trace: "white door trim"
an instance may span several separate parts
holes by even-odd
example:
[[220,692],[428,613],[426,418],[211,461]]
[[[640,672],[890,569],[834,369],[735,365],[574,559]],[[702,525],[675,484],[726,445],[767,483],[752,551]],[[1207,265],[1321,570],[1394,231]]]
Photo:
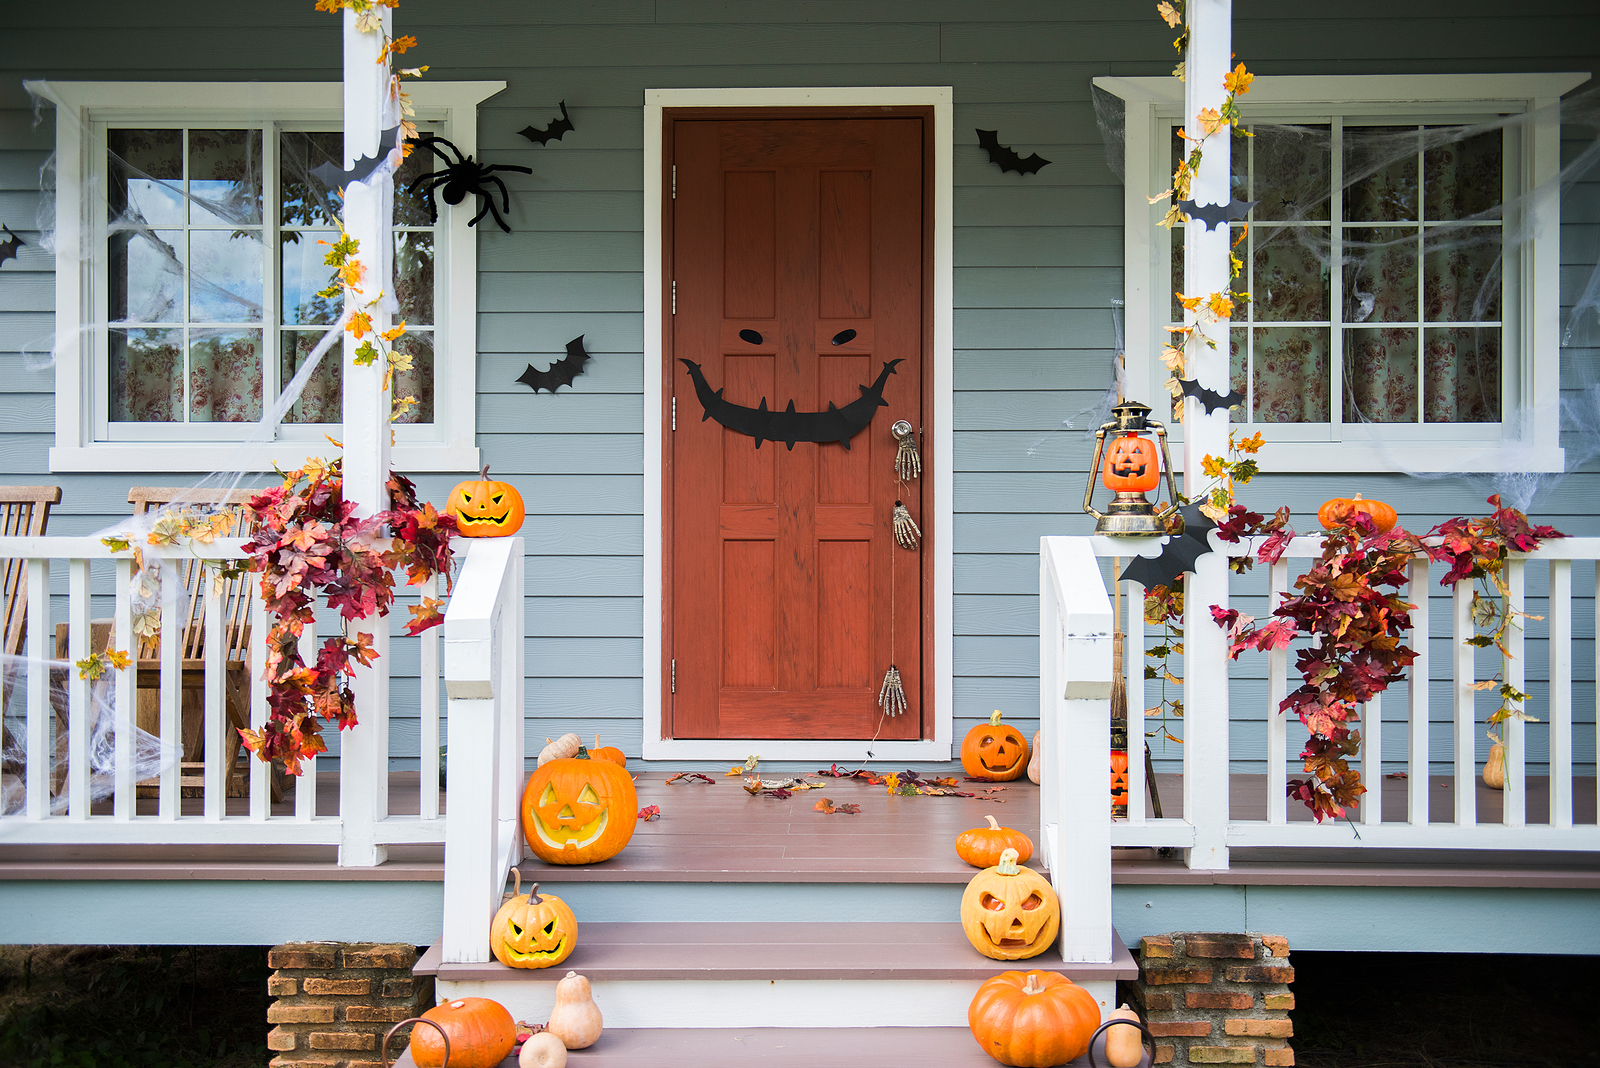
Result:
[[644,112],[644,531],[643,754],[646,759],[743,760],[754,752],[769,760],[850,761],[865,759],[868,743],[862,740],[664,739],[660,676],[663,653],[663,419],[668,402],[662,371],[663,212],[663,109],[671,107],[849,106],[932,106],[934,110],[932,432],[925,444],[925,478],[931,479],[934,505],[922,523],[933,572],[933,659],[926,676],[934,704],[934,738],[917,741],[880,741],[871,746],[875,760],[945,761],[951,758],[953,722],[953,475],[952,454],[953,360],[952,87],[879,87],[646,89]]

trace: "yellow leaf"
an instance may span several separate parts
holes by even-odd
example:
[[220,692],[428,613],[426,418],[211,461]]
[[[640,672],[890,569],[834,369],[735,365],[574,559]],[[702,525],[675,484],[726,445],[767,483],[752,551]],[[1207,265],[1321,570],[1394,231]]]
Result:
[[406,332],[406,324],[403,319],[399,324],[386,331],[383,331],[379,336],[385,341],[393,341]]
[[1224,122],[1216,109],[1208,108],[1202,108],[1197,117],[1199,124],[1208,137],[1213,134],[1224,125]]
[[1163,0],[1157,4],[1158,12],[1170,28],[1175,28],[1181,23],[1181,15],[1170,3]]
[[1230,94],[1239,95],[1247,94],[1254,79],[1254,75],[1247,72],[1245,65],[1241,62],[1224,79],[1224,87]]
[[1175,293],[1175,297],[1184,308],[1190,311],[1196,311],[1200,306],[1204,298],[1198,297],[1190,297],[1186,296],[1181,293]]
[[1202,461],[1202,473],[1209,477],[1220,477],[1226,473],[1226,465],[1224,461],[1210,454],[1206,454]]
[[1225,293],[1212,293],[1206,305],[1213,315],[1220,319],[1232,317],[1234,307],[1233,301]]

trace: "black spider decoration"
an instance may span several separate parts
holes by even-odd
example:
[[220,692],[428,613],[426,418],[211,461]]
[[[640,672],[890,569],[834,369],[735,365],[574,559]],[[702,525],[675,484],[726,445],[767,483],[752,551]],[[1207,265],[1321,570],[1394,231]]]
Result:
[[[511,229],[493,204],[493,191],[487,188],[491,184],[500,190],[503,209],[509,213],[509,193],[502,180],[494,176],[495,171],[513,171],[531,175],[531,168],[512,165],[483,165],[461,152],[448,140],[431,135],[409,140],[412,145],[428,149],[447,164],[443,172],[425,173],[413,180],[406,188],[408,194],[424,183],[431,223],[438,220],[432,192],[442,187],[443,200],[450,205],[460,204],[468,194],[476,195],[480,201],[479,211],[467,224],[472,227],[487,214],[491,214],[504,232],[510,233]],[[454,159],[439,148],[441,144],[455,155]]]

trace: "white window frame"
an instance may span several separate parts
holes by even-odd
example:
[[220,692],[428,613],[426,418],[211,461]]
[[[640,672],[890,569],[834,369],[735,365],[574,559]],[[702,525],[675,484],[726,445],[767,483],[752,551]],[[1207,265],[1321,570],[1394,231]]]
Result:
[[[1373,471],[1562,471],[1566,460],[1559,442],[1559,245],[1560,96],[1588,80],[1589,73],[1539,74],[1319,76],[1258,76],[1240,102],[1247,124],[1255,113],[1280,121],[1327,121],[1329,111],[1449,123],[1491,114],[1534,113],[1533,121],[1509,140],[1504,166],[1509,189],[1535,192],[1525,204],[1529,217],[1506,219],[1532,236],[1506,251],[1502,343],[1509,416],[1502,424],[1432,424],[1427,440],[1418,441],[1416,429],[1404,425],[1391,435],[1385,424],[1337,423],[1338,441],[1305,441],[1304,431],[1288,424],[1279,435],[1272,424],[1254,424],[1270,442],[1263,466],[1282,472]],[[1164,394],[1158,360],[1169,319],[1170,259],[1149,254],[1153,244],[1163,240],[1159,225],[1167,204],[1150,205],[1148,198],[1171,185],[1169,125],[1183,122],[1183,83],[1172,77],[1098,77],[1093,84],[1125,101],[1125,347],[1129,396],[1148,399]]]
[[[216,438],[203,438],[190,431],[159,441],[106,440],[97,431],[96,361],[104,358],[98,339],[102,323],[94,308],[95,274],[106,250],[81,260],[77,253],[91,207],[82,195],[85,184],[103,169],[106,126],[150,123],[225,126],[229,123],[341,124],[343,86],[338,82],[265,83],[49,82],[48,95],[56,102],[56,246],[55,299],[56,441],[48,456],[52,472],[208,472],[223,464],[246,471],[299,466],[311,445],[324,452],[322,438],[309,439],[292,426],[278,427],[270,441],[241,442],[256,425],[218,424]],[[475,429],[476,391],[477,248],[468,204],[455,209],[443,204],[436,236],[433,424],[398,424],[391,458],[396,470],[415,472],[467,472],[480,468]],[[505,81],[423,82],[408,86],[420,120],[434,125],[465,154],[476,154],[477,104],[505,88]],[[275,289],[279,280],[268,273],[264,285]]]

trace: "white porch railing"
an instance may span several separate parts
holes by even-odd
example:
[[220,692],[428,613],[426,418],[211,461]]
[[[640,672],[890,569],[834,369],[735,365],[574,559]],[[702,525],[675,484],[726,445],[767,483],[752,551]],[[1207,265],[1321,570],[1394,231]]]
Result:
[[[1574,822],[1573,562],[1600,562],[1600,537],[1551,541],[1534,553],[1512,555],[1506,571],[1509,610],[1523,612],[1530,567],[1548,571],[1548,604],[1508,635],[1510,658],[1500,657],[1500,678],[1520,690],[1536,692],[1523,706],[1539,723],[1506,722],[1499,727],[1506,751],[1506,776],[1499,822],[1478,822],[1478,754],[1487,718],[1478,708],[1477,650],[1463,642],[1475,633],[1470,614],[1472,582],[1455,584],[1448,635],[1431,625],[1429,598],[1440,589],[1425,557],[1414,560],[1403,596],[1414,605],[1412,647],[1418,655],[1403,684],[1392,684],[1385,696],[1404,705],[1404,753],[1385,750],[1383,722],[1396,726],[1377,699],[1362,710],[1360,772],[1368,791],[1347,820],[1316,822],[1285,794],[1291,763],[1306,733],[1298,720],[1277,711],[1290,686],[1293,649],[1241,655],[1266,658],[1264,797],[1250,799],[1255,819],[1229,815],[1221,834],[1229,847],[1382,848],[1600,851],[1600,825]],[[1143,586],[1122,582],[1130,740],[1128,818],[1109,820],[1105,759],[1109,729],[1108,706],[1072,701],[1086,634],[1111,629],[1099,621],[1105,580],[1096,557],[1129,556],[1130,544],[1099,537],[1041,539],[1041,744],[1045,746],[1041,823],[1050,869],[1059,880],[1081,881],[1077,872],[1060,870],[1083,862],[1070,843],[1087,828],[1109,823],[1109,845],[1184,848],[1194,845],[1198,831],[1190,813],[1158,820],[1147,813],[1145,763],[1134,750],[1144,732],[1141,710],[1145,709]],[[1279,562],[1251,573],[1266,572],[1266,600],[1244,609],[1265,618],[1321,551],[1320,538],[1300,537]],[[1183,775],[1227,784],[1234,755],[1223,731],[1223,745],[1207,748],[1197,735],[1181,747]],[[1534,731],[1548,739],[1548,810],[1530,823],[1527,742]],[[1441,762],[1429,753],[1431,716],[1430,681],[1443,685],[1446,675],[1450,685],[1450,756]],[[1405,776],[1406,811],[1402,816],[1383,812],[1385,771]],[[1527,685],[1525,645],[1543,641],[1548,650],[1546,677]],[[1437,777],[1448,778],[1452,814],[1448,821],[1431,819]],[[1448,670],[1431,662],[1428,634],[1449,657]],[[1231,556],[1256,552],[1254,543],[1224,547]],[[1092,908],[1099,909],[1101,889],[1085,886]],[[1236,587],[1253,581],[1260,601],[1260,579],[1232,578]],[[1595,566],[1595,602],[1600,606],[1600,568]],[[1498,707],[1497,685],[1482,698]],[[1069,767],[1063,754],[1086,754]],[[1251,592],[1235,590],[1233,608]],[[1219,828],[1198,828],[1203,840]],[[1600,674],[1600,643],[1595,643],[1596,667]],[[1056,828],[1074,828],[1065,839]]]
[[[5,769],[6,778],[21,783],[24,801],[19,812],[0,820],[0,842],[129,845],[204,844],[302,844],[343,846],[347,840],[388,844],[445,842],[445,821],[440,817],[439,760],[439,633],[436,628],[415,639],[395,639],[392,650],[411,640],[418,643],[421,793],[418,814],[397,815],[389,812],[387,745],[369,767],[344,759],[339,770],[340,811],[375,811],[375,818],[358,827],[351,816],[317,814],[317,761],[306,761],[289,804],[273,805],[268,766],[250,758],[247,812],[231,812],[226,796],[227,753],[225,613],[218,584],[204,582],[203,801],[185,812],[177,753],[161,767],[155,804],[140,804],[134,758],[138,660],[125,670],[107,672],[114,759],[97,774],[87,752],[97,714],[90,686],[70,663],[89,655],[94,606],[113,605],[111,648],[134,653],[130,583],[134,567],[131,552],[114,553],[95,537],[0,537],[0,557],[27,559],[27,636],[23,667],[12,683],[22,692],[0,694],[8,732],[21,722],[23,735],[24,767]],[[198,614],[180,583],[169,580],[162,585],[159,672],[159,734],[175,750],[183,730],[181,642],[187,617]],[[243,615],[249,626],[249,723],[258,730],[267,719],[266,690],[261,676],[267,621],[252,579]],[[142,546],[147,562],[242,559],[243,539],[232,538],[205,545]],[[360,709],[357,728],[387,740],[389,708]],[[55,663],[55,623],[67,623],[68,660]],[[436,596],[436,584],[397,590],[402,598]],[[301,640],[302,655],[314,659],[317,636],[311,627]],[[53,579],[65,570],[68,589],[64,606],[53,592]],[[54,765],[57,738],[65,733],[65,776]],[[379,799],[378,806],[344,804],[356,790]],[[385,626],[406,616],[399,598]],[[391,670],[382,659],[372,670]],[[108,812],[105,782],[111,777]]]
[[471,540],[446,614],[444,626],[444,667],[451,735],[448,753],[449,801],[444,879],[443,961],[451,963],[484,963],[490,959],[488,918],[498,909],[510,867],[522,859],[519,811],[524,753],[524,565],[522,537]]

